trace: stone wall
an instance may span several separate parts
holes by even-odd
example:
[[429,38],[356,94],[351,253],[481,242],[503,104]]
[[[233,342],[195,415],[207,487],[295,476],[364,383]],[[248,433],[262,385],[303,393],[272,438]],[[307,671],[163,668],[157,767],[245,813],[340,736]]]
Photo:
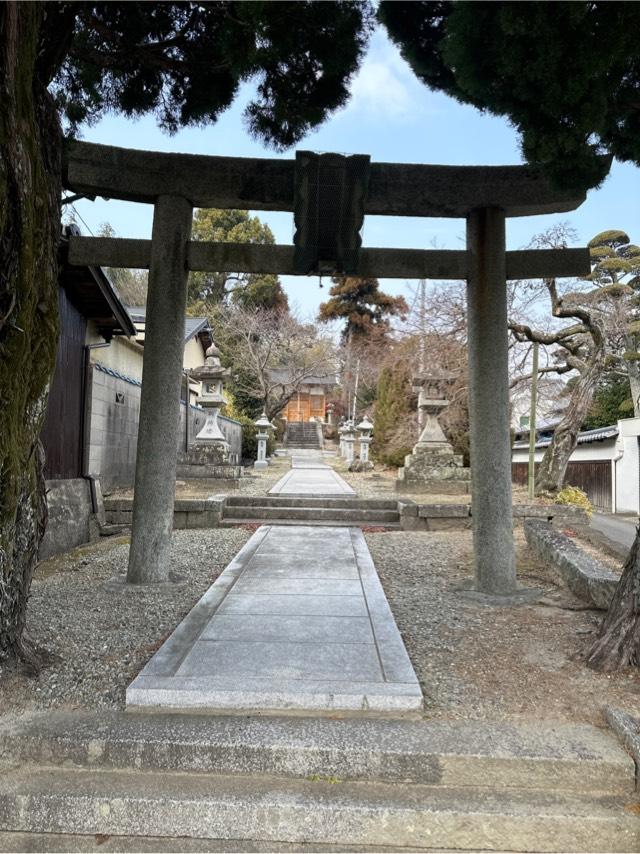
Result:
[[[400,499],[397,504],[400,517],[400,523],[403,530],[422,531],[462,530],[472,529],[472,509],[470,504],[419,504],[410,500]],[[521,526],[526,519],[538,519],[559,526],[587,524],[588,519],[583,510],[567,505],[543,505],[515,504],[513,508],[513,526]]]
[[[91,410],[85,432],[87,446],[88,474],[100,480],[103,490],[109,491],[115,488],[132,486],[134,479],[140,404],[141,382],[102,365],[95,364],[91,374],[88,398],[91,402]],[[206,414],[200,408],[180,402],[180,425],[177,451],[184,451],[187,442],[191,443],[204,424]],[[239,461],[242,453],[242,428],[239,422],[221,416],[218,423],[230,446],[233,461]]]
[[89,480],[81,478],[76,479],[50,480],[46,483],[49,516],[46,531],[39,550],[39,559],[43,560],[54,555],[67,551],[77,546],[90,541],[92,525],[92,506]]
[[[189,529],[218,527],[222,518],[225,498],[216,496],[205,499],[176,499],[174,506],[174,529]],[[107,523],[131,527],[133,511],[133,498],[124,499],[106,498],[104,501]]]

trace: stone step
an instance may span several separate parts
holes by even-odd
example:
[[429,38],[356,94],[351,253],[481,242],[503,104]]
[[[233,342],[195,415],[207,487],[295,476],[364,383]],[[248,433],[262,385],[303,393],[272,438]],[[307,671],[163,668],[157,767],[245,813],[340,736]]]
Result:
[[381,522],[361,519],[350,521],[326,519],[322,520],[313,519],[309,520],[301,520],[285,518],[278,518],[266,520],[262,518],[248,518],[226,517],[219,522],[219,527],[235,527],[249,524],[258,526],[266,524],[281,526],[329,527],[352,527],[356,528],[371,527],[382,527],[387,530],[401,530],[401,524],[390,522]]
[[248,507],[234,506],[223,514],[223,518],[231,517],[240,519],[247,518],[260,518],[265,520],[284,519],[303,521],[374,521],[382,524],[399,522],[399,515],[397,510],[369,510],[358,508],[353,509],[327,508],[316,507],[312,508],[289,506],[272,507],[268,506],[252,506]]
[[0,830],[21,832],[205,838],[356,845],[392,845],[394,850],[409,846],[422,848],[515,851],[637,851],[640,844],[640,826],[636,806],[617,798],[512,789],[507,791],[479,789],[352,783],[324,780],[287,780],[265,777],[212,777],[206,774],[172,774],[147,772],[34,769],[27,766],[4,774],[0,780]]
[[590,726],[541,721],[535,725],[498,722],[328,718],[175,715],[163,713],[148,715],[101,710],[96,712],[46,712],[5,724],[0,730],[0,760],[4,766],[29,764],[107,770],[266,776],[297,779],[318,778],[453,787],[476,787],[532,789],[634,796],[635,765],[610,733]]
[[320,450],[320,446],[318,442],[309,441],[303,442],[301,441],[297,442],[287,441],[286,445],[287,449],[291,450],[302,449],[307,449]]
[[295,507],[318,508],[358,509],[381,510],[397,510],[398,503],[395,499],[347,498],[332,497],[327,498],[280,496],[230,496],[226,496],[225,507]]

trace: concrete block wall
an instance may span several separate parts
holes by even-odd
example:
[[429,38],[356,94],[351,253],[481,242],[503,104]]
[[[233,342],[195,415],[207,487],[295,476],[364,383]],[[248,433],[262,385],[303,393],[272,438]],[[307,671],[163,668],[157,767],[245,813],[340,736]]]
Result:
[[[85,436],[87,444],[85,457],[88,467],[87,474],[99,479],[104,490],[132,486],[134,479],[140,406],[141,382],[95,363],[90,378],[89,398],[91,405]],[[205,423],[205,412],[201,409],[181,402],[179,415],[180,425],[177,451],[184,450],[187,439],[191,442]],[[219,420],[221,430],[229,443],[233,459],[239,462],[242,451],[242,427],[238,421],[221,416]]]
[[139,382],[118,374],[113,370],[94,364],[91,379],[90,398],[91,402],[87,434],[88,446],[85,457],[88,461],[88,474],[100,479],[103,489],[129,486],[133,483],[137,445],[141,387]]

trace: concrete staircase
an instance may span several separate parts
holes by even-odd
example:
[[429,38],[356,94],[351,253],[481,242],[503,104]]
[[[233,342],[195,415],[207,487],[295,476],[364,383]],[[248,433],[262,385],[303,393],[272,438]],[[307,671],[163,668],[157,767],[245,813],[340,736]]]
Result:
[[356,850],[442,849],[516,851],[639,851],[640,823],[633,762],[608,732],[591,727],[543,721],[528,725],[503,722],[212,716],[126,714],[118,712],[50,712],[0,728],[0,832],[22,833],[23,850],[44,850],[37,834],[81,834],[90,842],[93,835],[135,838],[129,850],[147,850],[141,837],[166,838],[152,850],[183,850],[179,838],[245,841],[240,850],[256,850],[252,844],[289,843],[311,846],[356,846]]
[[321,429],[315,422],[288,422],[284,442],[285,446],[289,449],[294,449],[298,448],[307,449],[322,449],[319,431]]
[[279,525],[342,526],[382,526],[393,529],[400,529],[400,522],[397,501],[380,499],[334,498],[326,498],[275,496],[252,497],[244,496],[228,496],[225,501],[221,524],[226,527],[249,523],[269,523]]

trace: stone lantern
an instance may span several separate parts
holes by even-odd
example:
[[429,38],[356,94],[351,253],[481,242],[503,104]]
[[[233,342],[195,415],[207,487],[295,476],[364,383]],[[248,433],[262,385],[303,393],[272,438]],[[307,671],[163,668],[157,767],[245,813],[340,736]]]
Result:
[[267,447],[268,431],[272,426],[264,411],[262,414],[254,423],[259,429],[257,436],[258,446],[257,455],[257,459],[254,463],[254,469],[259,470],[265,470],[268,466],[266,450]]
[[350,464],[354,461],[355,455],[355,451],[356,429],[352,420],[350,420],[345,423],[343,438],[344,446],[344,458],[346,463]]
[[369,448],[372,438],[373,423],[365,415],[362,421],[357,425],[357,429],[360,434],[360,460],[365,468],[369,468],[371,464],[369,458]]
[[[231,455],[230,446],[220,428],[218,420],[220,409],[225,403],[223,395],[223,382],[230,372],[220,364],[220,352],[214,343],[206,350],[204,365],[190,370],[188,375],[201,383],[201,392],[196,401],[205,412],[205,423],[187,450],[178,454],[176,475],[180,478],[211,478],[236,479],[242,476],[242,468],[237,459]],[[189,418],[189,406],[185,417]]]
[[229,446],[218,424],[219,411],[225,402],[223,395],[223,379],[229,375],[229,369],[222,367],[220,360],[220,351],[213,342],[206,352],[205,365],[189,370],[190,377],[201,382],[201,392],[196,402],[205,410],[206,416],[205,424],[195,438],[194,444],[199,447],[208,447],[212,449],[210,462],[218,465],[228,463]]
[[453,379],[450,375],[438,374],[434,374],[413,381],[416,385],[420,383],[418,406],[422,416],[421,423],[424,425],[417,443],[422,444],[427,444],[432,448],[449,446],[438,420],[439,415],[449,406],[449,402],[445,397],[443,387],[449,384]]
[[440,425],[438,418],[448,405],[444,390],[452,380],[452,376],[435,372],[429,375],[413,379],[414,390],[419,389],[418,407],[421,413],[423,426],[418,441],[411,454],[406,456],[404,466],[398,470],[396,489],[437,494],[461,494],[468,493],[470,489],[470,470],[464,466],[462,456],[455,454]]

